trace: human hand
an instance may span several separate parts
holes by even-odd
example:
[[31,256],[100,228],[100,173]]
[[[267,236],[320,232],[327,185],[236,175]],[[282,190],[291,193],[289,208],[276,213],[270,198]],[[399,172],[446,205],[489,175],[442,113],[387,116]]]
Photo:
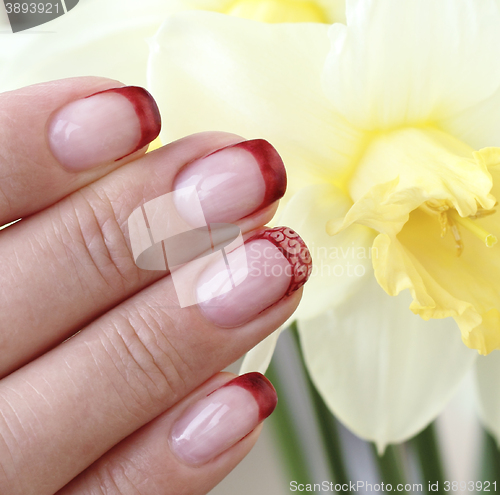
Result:
[[[272,412],[276,402],[276,392],[263,376],[256,373],[237,378],[221,371],[290,318],[301,297],[301,287],[310,272],[310,259],[299,238],[285,229],[262,229],[273,215],[286,184],[284,167],[274,149],[264,141],[243,142],[241,137],[224,133],[207,133],[190,136],[146,155],[147,144],[158,134],[160,124],[155,103],[145,91],[137,88],[106,91],[121,86],[117,82],[98,78],[80,78],[47,83],[0,95],[0,225],[23,218],[0,232],[0,491],[1,495],[89,494],[117,494],[174,495],[206,493],[229,473],[251,449],[257,439],[262,421]],[[196,185],[206,221],[238,224],[244,234],[249,275],[229,292],[196,305],[180,308],[170,272],[142,270],[136,266],[130,247],[127,219],[141,205],[187,184]],[[195,281],[197,295],[213,291],[226,267],[214,263]],[[245,246],[227,254],[228,263],[237,271]]]

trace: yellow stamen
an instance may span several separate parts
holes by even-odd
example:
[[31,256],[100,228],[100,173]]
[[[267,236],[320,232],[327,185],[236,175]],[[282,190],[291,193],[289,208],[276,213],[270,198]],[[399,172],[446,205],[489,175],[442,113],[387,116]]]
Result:
[[269,23],[300,22],[308,22],[327,23],[328,21],[325,13],[315,0],[238,0],[225,12],[230,15]]
[[457,252],[457,257],[458,257],[462,254],[464,247],[463,241],[462,241],[460,232],[457,225],[450,219],[448,219],[448,224],[455,241],[455,245]]
[[448,230],[449,225],[449,221],[448,216],[446,211],[439,211],[438,216],[441,229],[441,238],[444,238]]
[[487,247],[493,247],[498,241],[497,237],[492,234],[481,227],[475,222],[470,218],[466,218],[462,217],[454,210],[449,210],[448,213],[453,223],[456,223],[467,229],[471,233],[484,242]]
[[485,217],[496,213],[495,209],[486,210],[481,207],[478,207],[476,214],[465,218],[460,216],[457,211],[448,205],[436,200],[430,200],[420,207],[422,210],[429,214],[438,216],[438,220],[441,228],[441,236],[443,239],[449,231],[454,237],[458,257],[463,253],[464,246],[460,232],[459,225],[465,228],[474,235],[484,242],[487,247],[493,247],[497,242],[497,237],[492,234],[481,227],[473,220]]

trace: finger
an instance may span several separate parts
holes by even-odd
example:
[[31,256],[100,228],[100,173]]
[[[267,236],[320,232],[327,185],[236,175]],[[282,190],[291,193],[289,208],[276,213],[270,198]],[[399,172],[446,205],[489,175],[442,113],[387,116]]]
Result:
[[118,167],[144,153],[147,146],[160,132],[160,118],[156,104],[151,96],[142,88],[124,87],[121,83],[104,78],[84,77],[50,82],[0,94],[0,225],[31,214],[42,209]]
[[255,372],[235,378],[231,375],[221,372],[168,411],[120,443],[60,491],[57,495],[101,495],[104,487],[106,495],[121,495],[136,493],[147,495],[190,495],[205,494],[222,480],[243,458],[253,446],[261,429],[258,425],[270,415],[276,404],[276,393],[266,378]]
[[[172,406],[210,377],[236,360],[288,319],[298,304],[301,294],[300,287],[310,272],[310,258],[305,247],[296,235],[284,228],[260,231],[242,246],[227,254],[227,262],[232,268],[234,288],[196,306],[179,307],[172,277],[162,279],[112,310],[68,341],[0,381],[0,438],[4,438],[5,445],[0,444],[0,485],[15,493],[29,494],[31,486],[38,486],[37,495],[54,493],[116,444]],[[216,295],[227,268],[224,262],[217,259],[194,280],[200,300],[209,291]],[[249,275],[240,280],[245,264]],[[280,234],[287,234],[285,241]]]
[[[245,142],[232,147],[242,138],[229,134],[208,133],[187,138],[167,146],[131,163],[93,183],[44,211],[23,220],[1,232],[0,245],[3,261],[0,267],[0,312],[3,316],[0,322],[0,348],[4,349],[0,365],[0,377],[5,375],[60,342],[107,310],[164,275],[166,271],[145,271],[137,266],[129,243],[128,220],[134,210],[140,214],[148,242],[149,238],[141,205],[154,222],[156,217],[149,210],[150,201],[175,189],[184,189],[188,181],[197,180],[201,206],[208,222],[220,221],[236,223],[244,232],[260,226],[270,219],[275,210],[274,202],[284,193],[285,170],[278,153],[263,140]],[[260,167],[253,155],[241,147],[259,143],[256,153],[263,161]],[[190,205],[179,202],[178,209],[188,217],[191,213]],[[280,178],[279,184],[268,178],[266,184],[262,170],[268,175]],[[273,165],[275,174],[268,172]],[[211,181],[216,185],[209,190]],[[269,156],[267,162],[261,155]]]

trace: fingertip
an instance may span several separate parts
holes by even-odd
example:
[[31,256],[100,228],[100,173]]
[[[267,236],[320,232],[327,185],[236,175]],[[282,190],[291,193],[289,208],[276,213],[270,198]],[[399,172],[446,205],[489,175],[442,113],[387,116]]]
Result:
[[109,163],[117,162],[144,148],[158,136],[161,126],[160,112],[152,95],[143,88],[132,86],[123,86],[110,88],[72,101],[60,108],[51,116],[47,129],[48,144],[53,155],[64,168],[72,172],[83,171]]

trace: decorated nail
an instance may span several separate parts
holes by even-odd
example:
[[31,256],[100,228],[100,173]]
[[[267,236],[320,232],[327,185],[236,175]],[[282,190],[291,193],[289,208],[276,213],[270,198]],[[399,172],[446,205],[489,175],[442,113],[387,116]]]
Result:
[[186,411],[183,415],[174,425],[171,432],[170,445],[174,454],[187,464],[194,465],[204,464],[225,451],[250,433],[257,426],[273,412],[277,403],[276,391],[270,382],[261,373],[248,373],[232,380],[199,401]]
[[197,298],[200,309],[209,320],[222,327],[237,327],[253,319],[259,314],[300,288],[308,279],[312,270],[312,261],[309,251],[300,236],[288,227],[278,227],[271,229],[263,229],[246,241],[244,245],[227,254],[224,258],[208,266],[197,281]]
[[64,167],[72,171],[82,171],[103,164],[120,160],[144,147],[158,136],[161,125],[159,110],[152,96],[144,88],[128,86],[102,91],[70,103],[61,108],[51,119],[48,129],[48,141],[53,154]]
[[266,239],[276,246],[276,247],[290,263],[291,269],[291,278],[285,296],[288,296],[303,286],[308,279],[312,271],[312,261],[310,253],[304,242],[296,232],[287,227],[278,227],[271,229],[267,229],[257,234],[246,242],[250,242],[254,239]]

